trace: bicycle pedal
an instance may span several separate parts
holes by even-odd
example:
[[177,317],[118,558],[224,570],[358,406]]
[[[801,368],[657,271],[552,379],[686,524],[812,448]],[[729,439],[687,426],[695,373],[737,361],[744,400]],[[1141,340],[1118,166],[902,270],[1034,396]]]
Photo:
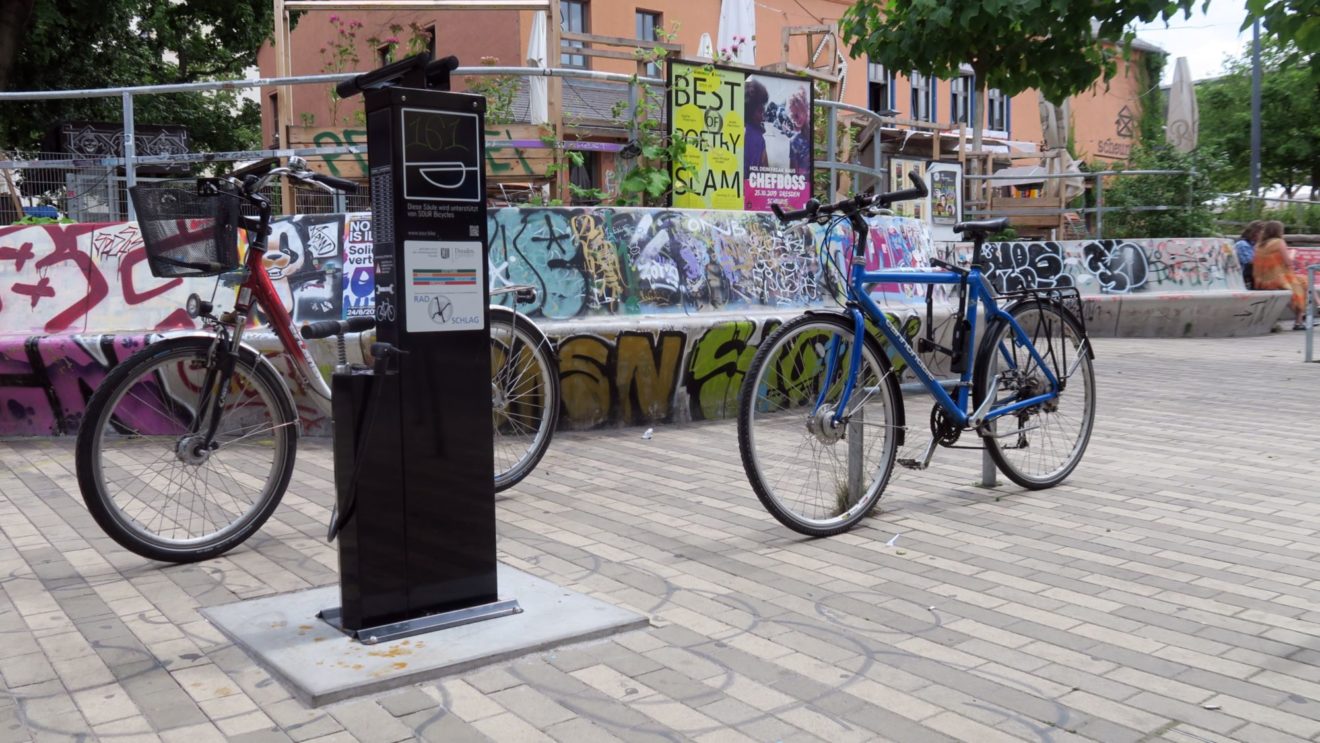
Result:
[[899,458],[895,461],[901,466],[908,469],[917,470],[925,470],[929,463],[913,458]]

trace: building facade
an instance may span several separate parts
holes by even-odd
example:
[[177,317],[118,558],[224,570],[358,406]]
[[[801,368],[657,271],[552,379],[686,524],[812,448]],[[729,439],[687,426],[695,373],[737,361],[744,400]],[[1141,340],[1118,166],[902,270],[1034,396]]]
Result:
[[[292,34],[293,74],[335,71],[345,23],[359,23],[354,36],[356,67],[340,68],[366,70],[378,65],[384,50],[366,39],[398,39],[399,55],[420,28],[440,54],[456,54],[465,66],[475,66],[485,56],[509,66],[524,65],[534,13],[527,11],[473,11],[395,12],[381,10],[356,13],[305,13]],[[1035,90],[1008,97],[992,89],[979,109],[972,105],[973,80],[970,73],[952,80],[931,79],[907,70],[888,70],[863,58],[848,58],[842,101],[875,111],[891,111],[896,118],[924,122],[955,133],[975,115],[984,123],[986,136],[1010,142],[1017,149],[1037,149],[1043,144],[1039,100]],[[652,39],[659,28],[672,33],[685,58],[695,57],[703,33],[717,40],[721,0],[560,0],[563,30],[626,39]],[[1119,161],[1127,158],[1137,137],[1136,122],[1140,115],[1140,61],[1120,61],[1118,75],[1107,84],[1101,83],[1071,100],[1073,142],[1082,160]],[[842,0],[768,0],[756,3],[756,66],[765,67],[784,62],[805,66],[811,56],[804,38],[795,38],[786,53],[780,37],[784,28],[837,23],[850,4]],[[325,85],[295,88],[294,105],[297,133],[292,145],[358,143],[366,138],[356,114],[361,102],[335,102]],[[609,97],[588,83],[568,82],[563,97],[564,110],[580,109],[570,122],[586,123],[586,138],[607,136]],[[637,64],[627,60],[561,53],[557,66],[632,74]],[[594,153],[575,177],[590,185],[609,187],[612,157],[606,153]],[[274,89],[263,92],[263,130],[274,136]],[[274,50],[268,45],[258,58],[262,76],[274,74]],[[1155,47],[1138,43],[1134,55],[1158,52]],[[526,115],[525,93],[518,113]]]

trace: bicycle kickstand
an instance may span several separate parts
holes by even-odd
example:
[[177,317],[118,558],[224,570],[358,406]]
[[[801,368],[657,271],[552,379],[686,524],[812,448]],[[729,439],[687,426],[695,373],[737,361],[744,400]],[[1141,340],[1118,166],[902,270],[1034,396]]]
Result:
[[909,469],[918,470],[923,470],[928,467],[933,457],[934,452],[938,443],[938,437],[932,436],[930,442],[926,448],[921,460],[910,458],[899,458],[896,460],[899,465]]

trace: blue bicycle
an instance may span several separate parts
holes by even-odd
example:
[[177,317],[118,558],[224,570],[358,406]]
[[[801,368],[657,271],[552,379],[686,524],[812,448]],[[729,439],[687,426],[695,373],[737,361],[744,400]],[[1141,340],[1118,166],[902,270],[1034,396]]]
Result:
[[[913,173],[914,188],[876,196],[862,195],[824,206],[812,199],[803,210],[789,213],[773,207],[781,222],[812,221],[827,225],[826,234],[846,222],[855,233],[842,310],[811,310],[781,326],[761,343],[742,384],[738,423],[739,443],[745,471],[762,504],[785,526],[809,536],[828,536],[848,530],[873,510],[885,488],[908,429],[898,377],[880,343],[881,334],[934,400],[929,423],[931,439],[920,459],[898,459],[898,465],[924,470],[938,446],[985,449],[1010,480],[1028,489],[1049,488],[1063,481],[1077,466],[1089,442],[1095,411],[1093,357],[1075,289],[1029,289],[997,296],[985,277],[985,236],[1005,229],[1007,219],[959,223],[953,229],[974,241],[974,251],[970,269],[933,259],[936,269],[865,270],[867,218],[895,202],[925,197],[926,185]],[[927,333],[916,344],[924,352],[945,355],[956,378],[939,380],[873,300],[867,286],[879,283],[927,285]],[[931,320],[932,286],[948,285],[959,297],[949,347],[935,343]],[[980,436],[983,447],[956,447],[963,431]],[[978,307],[984,310],[978,327]]]

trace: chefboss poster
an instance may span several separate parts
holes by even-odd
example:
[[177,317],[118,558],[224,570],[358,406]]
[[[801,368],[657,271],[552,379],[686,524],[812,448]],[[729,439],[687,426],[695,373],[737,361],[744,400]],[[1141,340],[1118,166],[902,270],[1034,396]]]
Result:
[[811,196],[813,167],[812,134],[813,93],[810,79],[687,61],[669,62],[669,116],[671,137],[687,141],[686,153],[672,162],[672,206],[686,208],[767,211],[776,203],[788,209],[799,209]]

